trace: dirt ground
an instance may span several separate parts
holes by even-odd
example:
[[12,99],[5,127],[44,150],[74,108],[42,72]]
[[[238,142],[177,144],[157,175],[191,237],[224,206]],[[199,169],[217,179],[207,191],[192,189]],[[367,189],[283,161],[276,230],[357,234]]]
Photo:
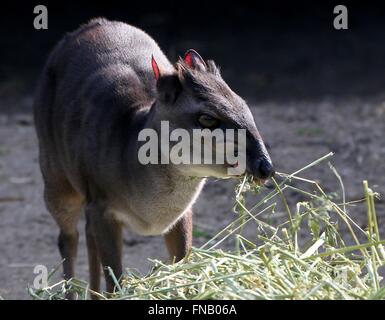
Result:
[[[383,137],[385,130],[385,100],[378,98],[374,101],[353,98],[341,101],[337,99],[326,98],[317,102],[307,101],[295,101],[284,103],[269,101],[253,105],[252,110],[260,130],[270,147],[270,151],[278,171],[289,173],[305,165],[330,151],[336,152],[332,160],[345,182],[348,199],[359,199],[362,195],[362,180],[367,178],[373,188],[384,195],[385,188],[385,141]],[[26,96],[12,102],[20,105],[22,112],[0,113],[0,256],[0,296],[6,299],[25,299],[29,297],[25,289],[34,280],[33,267],[41,263],[51,269],[61,261],[56,244],[58,229],[44,207],[42,196],[42,182],[37,161],[37,143],[30,111],[32,96]],[[232,208],[234,196],[234,181],[209,181],[195,206],[195,222],[198,229],[213,234],[234,219]],[[149,266],[148,257],[166,259],[166,250],[160,237],[142,237],[127,233],[125,236],[124,261],[125,266],[139,269],[145,273]],[[307,172],[304,176],[320,180],[328,191],[338,190],[338,184],[325,163]],[[81,232],[77,266],[77,276],[82,279],[87,279],[87,259],[84,232]],[[378,204],[379,225],[384,229],[385,223],[385,206],[382,199]],[[365,226],[365,211],[359,208],[352,213],[360,223]],[[199,237],[194,240],[195,245],[202,243],[204,239]],[[84,219],[78,229],[83,230]]]

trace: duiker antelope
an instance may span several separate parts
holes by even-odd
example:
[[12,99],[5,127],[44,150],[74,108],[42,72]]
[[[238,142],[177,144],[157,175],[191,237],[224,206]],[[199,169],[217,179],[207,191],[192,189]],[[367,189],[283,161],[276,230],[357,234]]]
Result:
[[[117,278],[122,275],[122,226],[129,227],[132,231],[142,235],[164,235],[166,245],[171,257],[179,261],[189,251],[192,241],[192,206],[200,193],[207,176],[224,177],[226,164],[206,167],[202,165],[190,170],[183,165],[183,170],[172,164],[142,165],[138,160],[138,134],[144,127],[158,130],[160,121],[169,121],[170,128],[183,128],[189,131],[195,128],[245,129],[247,145],[247,172],[261,180],[269,178],[275,171],[247,104],[225,84],[213,60],[205,62],[195,50],[189,50],[183,59],[172,65],[152,38],[144,32],[125,23],[94,19],[63,38],[50,55],[41,76],[34,107],[35,122],[39,143],[39,160],[44,183],[44,198],[48,209],[60,227],[58,245],[62,257],[65,280],[73,277],[78,238],[77,225],[81,211],[84,207],[86,219],[86,235],[89,260],[90,288],[99,292],[101,267],[110,266]],[[114,288],[113,281],[104,267],[107,291],[112,292]]]

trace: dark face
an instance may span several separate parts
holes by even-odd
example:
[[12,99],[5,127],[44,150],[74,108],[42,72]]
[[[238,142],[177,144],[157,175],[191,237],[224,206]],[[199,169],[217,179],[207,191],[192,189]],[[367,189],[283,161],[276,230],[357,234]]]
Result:
[[[246,172],[259,180],[266,180],[274,175],[274,170],[272,162],[257,128],[252,114],[246,102],[229,88],[222,78],[214,63],[210,61],[206,64],[200,57],[194,54],[177,66],[178,76],[180,86],[178,96],[170,106],[165,105],[164,117],[169,120],[171,128],[184,128],[191,133],[193,129],[221,130],[225,132],[229,129],[243,129],[246,134],[246,148],[238,148],[238,151],[245,150],[244,158],[246,162],[243,166]],[[194,174],[208,176],[224,177],[228,175],[227,171],[229,164],[225,163],[224,165],[201,165],[191,169]],[[237,150],[238,140],[234,139],[234,149]]]
[[[203,128],[207,128],[211,130],[219,128],[224,131],[231,129],[244,129],[246,133],[246,152],[244,157],[246,161],[246,172],[259,180],[263,181],[273,176],[274,172],[273,165],[262,138],[257,128],[253,117],[247,104],[239,97],[232,93],[232,99],[226,101],[226,106],[223,105],[224,101],[216,101],[210,100],[200,102],[194,117],[198,119],[199,125]],[[235,140],[235,146],[241,145],[241,142],[236,135]],[[235,147],[236,150],[240,152],[243,149]]]
[[221,77],[219,73],[211,73],[207,72],[196,76],[192,81],[186,83],[185,86],[192,96],[194,101],[189,103],[189,110],[195,115],[191,118],[199,119],[198,122],[202,128],[214,129],[219,128],[223,130],[232,129],[244,129],[246,132],[246,172],[260,180],[266,180],[274,175],[274,170],[272,162],[257,128],[252,114],[246,102],[231,90]]

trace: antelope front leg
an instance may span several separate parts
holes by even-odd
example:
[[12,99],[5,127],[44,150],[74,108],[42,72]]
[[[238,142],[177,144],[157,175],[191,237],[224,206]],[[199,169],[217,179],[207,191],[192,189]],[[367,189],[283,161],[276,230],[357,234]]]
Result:
[[[91,216],[93,211],[86,208],[86,234],[88,257],[89,265],[90,285],[90,289],[97,292],[100,292],[101,263],[98,250],[96,243],[96,237],[91,222],[92,218]],[[97,299],[96,295],[91,295],[91,299]]]
[[184,258],[191,248],[192,244],[192,211],[191,209],[186,212],[184,216],[180,218],[178,222],[174,225],[170,231],[164,235],[165,242],[168,249],[170,255],[171,261],[178,261]]
[[115,284],[107,269],[104,267],[110,267],[118,281],[122,275],[122,225],[110,217],[105,208],[100,207],[97,205],[93,204],[88,206],[87,211],[87,219],[91,229],[93,239],[88,239],[94,241],[97,252],[92,247],[92,241],[88,243],[90,249],[94,251],[89,252],[90,256],[90,267],[92,284],[97,290],[98,284],[97,274],[99,269],[97,265],[99,258],[101,263],[104,268],[104,272],[106,281],[106,288],[107,292],[112,293],[114,290]]

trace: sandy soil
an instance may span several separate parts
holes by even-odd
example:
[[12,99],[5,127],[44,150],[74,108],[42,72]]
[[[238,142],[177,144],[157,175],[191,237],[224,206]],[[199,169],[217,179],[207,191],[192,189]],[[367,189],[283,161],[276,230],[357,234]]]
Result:
[[[360,98],[338,99],[325,98],[317,101],[292,101],[288,103],[269,101],[253,104],[252,109],[258,125],[267,143],[278,171],[290,172],[331,151],[336,152],[332,162],[336,166],[345,182],[348,198],[353,199],[362,197],[362,179],[368,179],[371,186],[384,195],[385,188],[385,141],[383,137],[385,130],[385,100],[379,98],[370,102]],[[33,269],[36,264],[44,264],[50,269],[61,263],[56,244],[58,229],[45,208],[42,197],[42,182],[37,161],[37,143],[30,111],[32,100],[31,96],[26,96],[11,102],[2,100],[2,111],[14,109],[17,104],[23,112],[0,112],[0,296],[6,299],[22,299],[29,298],[25,288],[34,281]],[[232,211],[234,181],[209,181],[195,206],[195,222],[198,229],[213,235],[234,218]],[[149,265],[147,258],[166,258],[166,251],[161,237],[143,237],[125,233],[124,262],[125,266],[138,269],[146,273]],[[338,191],[338,183],[325,163],[306,173],[306,177],[321,180],[327,191]],[[77,269],[77,276],[82,279],[87,279],[87,259],[82,219],[79,229],[81,236],[79,246]],[[379,225],[385,229],[385,206],[383,200],[378,202]],[[360,207],[353,212],[358,222],[365,226],[365,211]],[[204,237],[196,237],[193,244],[198,245],[204,241]],[[291,202],[299,199],[293,195]],[[249,233],[256,231],[252,228]]]

